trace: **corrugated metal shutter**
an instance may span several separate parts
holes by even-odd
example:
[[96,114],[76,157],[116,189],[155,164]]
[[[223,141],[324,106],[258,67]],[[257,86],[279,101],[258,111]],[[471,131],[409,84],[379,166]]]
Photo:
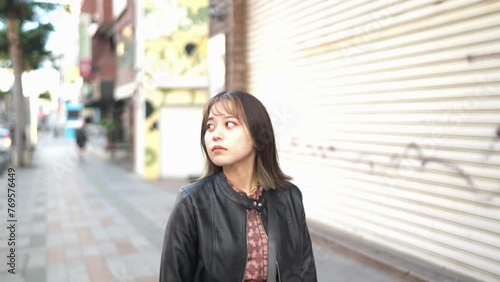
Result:
[[247,36],[248,89],[268,105],[279,136],[280,156],[284,169],[295,177],[295,181],[303,190],[308,216],[323,222],[436,264],[487,281],[499,281],[500,274],[500,1],[343,1],[299,0],[263,1],[248,1]]

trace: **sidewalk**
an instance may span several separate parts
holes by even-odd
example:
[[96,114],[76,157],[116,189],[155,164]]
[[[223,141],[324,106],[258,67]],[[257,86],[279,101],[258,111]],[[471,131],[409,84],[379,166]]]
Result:
[[[4,226],[0,235],[0,252],[3,259],[0,281],[13,282],[19,281],[36,282],[102,282],[106,281],[149,282],[158,281],[159,266],[164,229],[178,189],[189,182],[182,180],[162,180],[158,182],[146,182],[126,169],[89,154],[83,163],[79,161],[73,143],[63,139],[54,139],[50,136],[41,136],[33,158],[33,167],[16,170],[16,195],[15,274],[8,273],[7,256],[10,252],[8,244],[7,215],[7,188],[0,190],[0,218]],[[371,263],[364,258],[317,236],[313,236],[319,281],[372,281],[377,282],[420,281],[396,271]],[[7,187],[7,174],[0,177],[1,187]]]

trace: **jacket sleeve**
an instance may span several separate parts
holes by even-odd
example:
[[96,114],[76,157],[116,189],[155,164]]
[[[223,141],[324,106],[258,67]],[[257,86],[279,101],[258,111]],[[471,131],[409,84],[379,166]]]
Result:
[[181,189],[178,195],[167,224],[165,232],[161,260],[159,282],[192,281],[198,259],[197,255],[198,243],[197,229],[194,216],[192,199],[188,193]]
[[301,217],[300,229],[301,231],[301,236],[303,239],[303,244],[302,246],[303,250],[302,273],[302,281],[306,281],[311,282],[317,281],[317,276],[314,256],[313,252],[312,243],[307,224],[305,214],[304,208],[302,200],[302,196],[300,193]]

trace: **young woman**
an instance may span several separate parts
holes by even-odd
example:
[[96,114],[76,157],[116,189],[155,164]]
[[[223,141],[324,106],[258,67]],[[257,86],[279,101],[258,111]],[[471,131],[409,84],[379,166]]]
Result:
[[205,175],[196,182],[181,188],[166,227],[161,261],[160,278],[161,282],[218,281],[317,281],[315,263],[300,190],[288,181],[290,177],[284,174],[279,167],[277,152],[271,120],[265,108],[259,100],[247,93],[236,91],[221,92],[209,100],[204,110],[201,132],[201,143],[206,160]]

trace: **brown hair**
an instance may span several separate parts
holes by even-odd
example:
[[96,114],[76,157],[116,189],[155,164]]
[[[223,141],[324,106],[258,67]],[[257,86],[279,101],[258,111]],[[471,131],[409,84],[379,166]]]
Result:
[[276,144],[271,120],[265,107],[259,100],[249,93],[238,91],[224,91],[211,98],[207,103],[203,111],[203,116],[201,130],[201,145],[205,159],[205,168],[203,178],[212,175],[222,170],[222,168],[214,164],[209,157],[204,139],[206,128],[206,124],[212,107],[217,103],[221,106],[229,113],[238,119],[247,127],[256,147],[255,172],[259,181],[266,188],[278,188],[286,186],[291,177],[283,173],[279,165]]

